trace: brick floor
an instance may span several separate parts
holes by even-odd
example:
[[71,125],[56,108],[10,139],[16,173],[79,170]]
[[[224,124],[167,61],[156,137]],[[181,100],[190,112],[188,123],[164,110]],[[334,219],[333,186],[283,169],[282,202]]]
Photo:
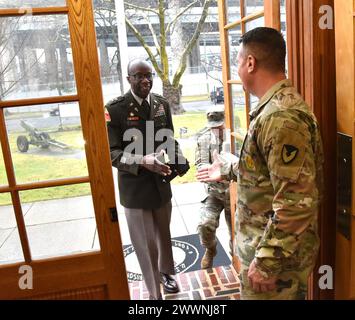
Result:
[[[175,277],[180,288],[180,292],[176,294],[164,294],[162,289],[163,299],[168,300],[239,300],[239,289],[240,285],[237,273],[232,266],[224,266],[211,269],[177,274]],[[132,300],[145,300],[149,296],[144,284],[144,281],[138,281],[134,282],[129,282],[130,291]]]

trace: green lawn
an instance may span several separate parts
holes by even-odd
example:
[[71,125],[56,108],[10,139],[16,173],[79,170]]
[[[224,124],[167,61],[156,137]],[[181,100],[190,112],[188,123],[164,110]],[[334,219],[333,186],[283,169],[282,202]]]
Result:
[[[206,121],[206,116],[205,112],[189,112],[182,115],[177,115],[173,116],[173,120],[175,132],[175,137],[179,139],[180,128],[184,127],[187,128],[187,133],[182,136],[182,138],[190,137],[194,135],[205,127]],[[190,169],[187,174],[182,177],[175,178],[172,182],[173,184],[195,182],[196,180],[195,176],[196,174],[196,168],[194,164],[195,160],[195,144],[194,146],[182,149],[183,154],[188,160],[190,164]]]
[[[63,157],[59,155],[55,156],[26,153],[21,153],[17,150],[16,141],[19,133],[9,134],[10,145],[17,183],[26,183],[46,180],[68,178],[82,176],[86,176],[87,172],[86,159],[69,158],[65,152]],[[87,183],[69,186],[34,190],[21,192],[20,194],[22,202],[29,202],[50,199],[72,197],[90,194],[90,187]],[[187,127],[187,133],[183,135],[183,139],[192,136],[204,127],[205,123],[205,112],[191,112],[181,115],[173,116],[175,131],[175,137],[179,138],[179,129],[183,127]],[[84,150],[84,147],[81,130],[74,130],[72,131],[54,132],[50,133],[50,137],[66,144],[77,151]],[[182,150],[190,163],[191,170],[184,176],[173,179],[173,184],[196,181],[195,176],[196,170],[194,164],[195,150],[195,146],[191,146]],[[0,150],[0,185],[7,185],[7,181],[5,167],[2,160],[1,147]],[[0,194],[0,205],[9,204],[11,201],[9,194]],[[39,148],[30,144],[30,150]]]
[[182,115],[174,115],[173,117],[173,121],[175,133],[175,137],[178,138],[179,136],[180,128],[184,128],[183,127],[187,128],[187,133],[183,135],[183,137],[187,137],[192,136],[205,127],[206,121],[206,114],[203,112],[190,112]]

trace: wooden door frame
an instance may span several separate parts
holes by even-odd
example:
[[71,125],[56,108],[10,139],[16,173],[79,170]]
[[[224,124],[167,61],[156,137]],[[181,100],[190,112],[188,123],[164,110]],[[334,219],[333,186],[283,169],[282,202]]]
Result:
[[[129,292],[122,247],[119,231],[118,221],[111,221],[110,208],[116,208],[114,187],[104,111],[103,99],[98,58],[92,1],[67,0],[65,7],[35,8],[31,11],[31,15],[67,14],[68,18],[77,90],[77,95],[13,101],[0,101],[0,115],[1,143],[9,185],[1,188],[0,192],[7,192],[11,193],[14,208],[24,254],[25,262],[0,266],[0,278],[1,284],[0,299],[32,298],[39,296],[46,299],[63,298],[75,298],[129,299]],[[4,109],[18,106],[73,101],[79,103],[83,135],[86,142],[85,147],[89,177],[83,177],[24,184],[17,184],[15,177],[10,148],[5,127]],[[90,182],[101,251],[40,260],[32,260],[24,219],[22,214],[19,191],[79,183]],[[21,290],[18,285],[19,275],[19,267],[25,264],[31,266],[33,270],[34,280],[34,290]],[[19,16],[27,13],[16,9],[0,10],[0,17]]]
[[[336,109],[335,56],[335,30],[323,30],[319,28],[319,6],[324,5],[329,5],[333,7],[334,0],[286,0],[287,30],[288,60],[288,76],[314,112],[320,124],[323,138],[325,161],[324,172],[326,172],[322,206],[319,216],[319,230],[321,245],[317,264],[315,271],[310,280],[308,299],[331,299],[335,296],[333,290],[320,290],[318,286],[319,275],[317,271],[321,265],[330,265],[335,271],[335,240],[336,210],[335,188],[336,182]],[[228,37],[228,26],[235,25],[239,22],[227,25],[226,4],[224,0],[219,0],[219,26],[221,31],[222,64],[229,67]],[[280,0],[265,0],[264,9],[265,25],[280,30]],[[230,80],[229,68],[223,68],[223,77],[226,111],[226,126],[233,129],[233,115],[231,111],[231,99],[230,86],[236,82]],[[236,190],[233,183],[231,189],[231,198],[236,196]],[[238,263],[234,260],[234,264],[238,271]],[[242,7],[245,0],[241,0]]]
[[324,166],[324,183],[323,198],[319,218],[320,249],[317,264],[311,278],[308,299],[334,299],[334,290],[320,290],[318,283],[320,275],[317,270],[323,265],[330,265],[335,271],[336,215],[336,108],[335,48],[335,30],[322,30],[319,26],[319,9],[321,5],[328,5],[334,8],[334,0],[286,0],[287,24],[287,36],[289,52],[288,58],[290,79],[312,109],[320,124],[323,140],[325,161]]

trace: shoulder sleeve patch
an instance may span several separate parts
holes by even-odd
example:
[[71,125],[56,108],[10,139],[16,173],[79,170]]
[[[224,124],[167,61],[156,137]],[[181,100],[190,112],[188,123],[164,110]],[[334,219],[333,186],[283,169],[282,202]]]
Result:
[[306,137],[294,130],[283,126],[277,132],[272,148],[271,148],[268,160],[268,165],[272,174],[280,178],[288,179],[291,181],[296,182],[303,167],[306,155]]

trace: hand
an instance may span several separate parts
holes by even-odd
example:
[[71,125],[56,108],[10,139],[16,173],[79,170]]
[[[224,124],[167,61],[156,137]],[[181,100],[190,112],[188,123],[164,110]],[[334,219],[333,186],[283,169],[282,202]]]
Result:
[[254,259],[249,267],[248,276],[249,283],[252,289],[257,293],[263,293],[274,290],[276,287],[276,282],[277,278],[275,276],[267,278],[267,279],[257,270],[256,265],[256,260]]
[[169,166],[163,163],[159,160],[157,159],[160,157],[164,157],[165,152],[163,151],[165,150],[161,150],[158,154],[156,153],[150,154],[143,157],[141,165],[142,166],[148,170],[155,173],[165,176],[170,175],[172,172]]
[[218,154],[217,150],[214,150],[213,155],[213,160],[214,160],[212,164],[199,169],[196,176],[199,182],[215,182],[222,181],[221,170],[222,163],[218,158]]

